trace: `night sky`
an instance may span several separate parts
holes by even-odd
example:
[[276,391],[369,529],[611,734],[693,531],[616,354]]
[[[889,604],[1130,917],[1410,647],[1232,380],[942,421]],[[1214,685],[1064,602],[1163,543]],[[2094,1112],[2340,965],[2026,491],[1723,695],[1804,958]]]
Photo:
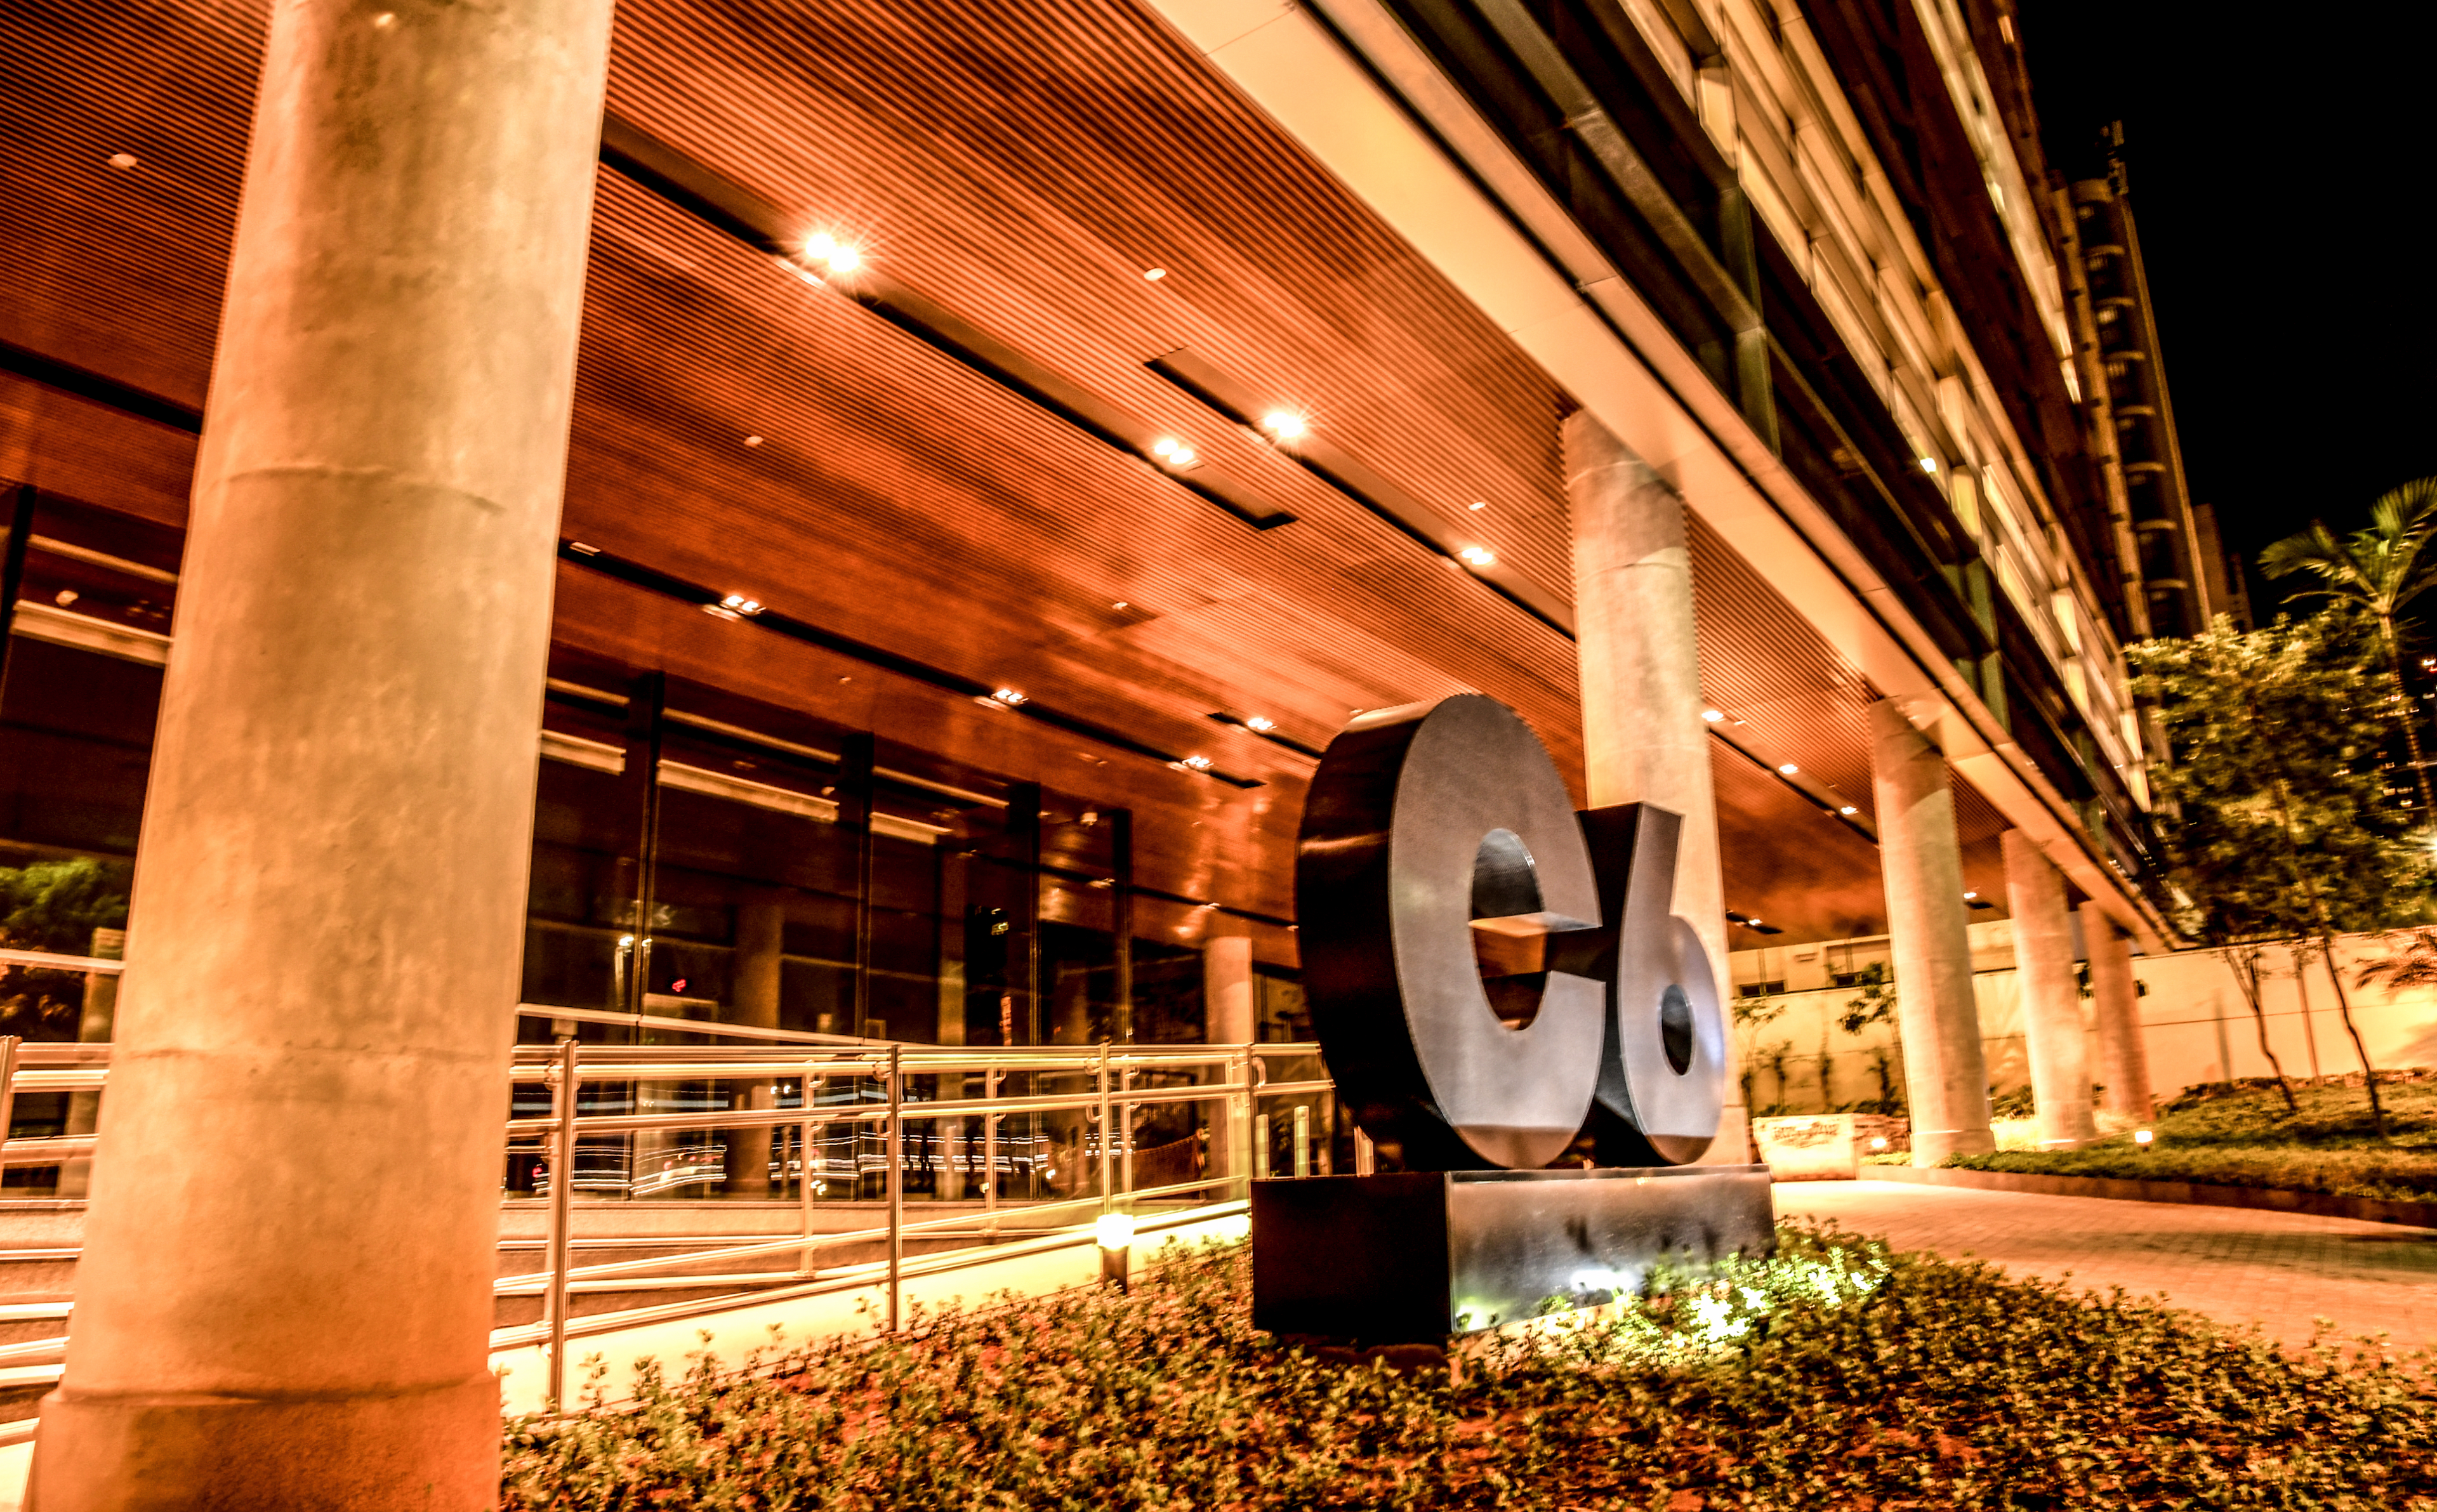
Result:
[[[2436,10],[2416,6],[2320,7],[2294,12],[2147,0],[2023,0],[2024,39],[2049,156],[2071,178],[2104,172],[2098,135],[2110,121],[2122,120],[2129,178],[2185,463],[2196,499],[2216,506],[2229,547],[2252,561],[2265,545],[2320,516],[2341,530],[2360,525],[2378,493],[2437,468],[2437,209],[2431,209],[2431,135],[2437,134]],[[2272,605],[2254,568],[2252,593],[2263,618]]]

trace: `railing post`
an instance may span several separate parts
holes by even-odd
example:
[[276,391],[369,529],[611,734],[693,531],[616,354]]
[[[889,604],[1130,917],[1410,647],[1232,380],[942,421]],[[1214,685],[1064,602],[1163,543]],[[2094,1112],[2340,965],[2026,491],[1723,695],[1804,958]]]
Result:
[[1128,1068],[1121,1073],[1120,1089],[1124,1095],[1119,1112],[1119,1122],[1122,1132],[1118,1154],[1120,1163],[1119,1190],[1129,1196],[1135,1190],[1133,1135],[1136,1131],[1137,1108],[1131,1099],[1135,1074],[1133,1069]]
[[1249,1201],[1253,1166],[1253,1131],[1255,1102],[1254,1094],[1254,1062],[1250,1045],[1241,1048],[1233,1058],[1227,1124],[1230,1177],[1240,1186],[1238,1195]]
[[17,1035],[0,1036],[0,1145],[5,1145],[13,1121],[14,1079],[23,1039]]
[[887,1197],[888,1208],[887,1325],[891,1334],[900,1330],[902,1323],[903,1208],[903,1105],[902,1046],[892,1044],[889,1050],[887,1078]]
[[1306,1104],[1297,1104],[1292,1109],[1291,1159],[1292,1176],[1297,1179],[1308,1178],[1311,1173],[1310,1107]]
[[551,1198],[547,1237],[549,1278],[546,1284],[545,1306],[550,1326],[549,1360],[545,1401],[548,1412],[563,1411],[568,1325],[571,1207],[575,1159],[579,1041],[571,1037],[561,1040],[554,1078]]
[[[994,1240],[997,1233],[996,1212],[999,1199],[998,1162],[1000,1113],[991,1112],[984,1115],[984,1190],[987,1234]],[[985,1102],[994,1102],[998,1096],[1003,1073],[997,1068],[985,1070]]]
[[1097,1186],[1101,1213],[1112,1210],[1113,1193],[1112,1178],[1113,1127],[1109,1061],[1110,1044],[1104,1040],[1100,1046],[1096,1072],[1097,1120],[1099,1134]]
[[800,1227],[806,1244],[800,1253],[798,1274],[807,1277],[815,1275],[815,1156],[820,1125],[815,1116],[821,1078],[815,1072],[816,1062],[807,1061],[802,1075],[802,1118],[798,1125]]

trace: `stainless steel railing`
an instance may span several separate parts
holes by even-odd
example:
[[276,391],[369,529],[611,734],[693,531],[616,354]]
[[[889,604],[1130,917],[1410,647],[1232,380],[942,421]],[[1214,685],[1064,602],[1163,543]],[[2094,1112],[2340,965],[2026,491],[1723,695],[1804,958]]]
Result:
[[[526,1017],[614,1024],[670,1034],[755,1036],[754,1045],[588,1045],[574,1038],[517,1048],[510,1075],[516,1086],[549,1088],[549,1112],[506,1121],[506,1152],[541,1158],[535,1180],[546,1213],[542,1269],[499,1277],[495,1296],[540,1295],[540,1322],[494,1330],[493,1349],[545,1345],[550,1407],[562,1402],[570,1332],[591,1334],[722,1310],[776,1289],[830,1283],[877,1285],[891,1330],[901,1327],[908,1240],[958,1240],[1008,1252],[1074,1243],[1105,1214],[1245,1198],[1252,1175],[1271,1172],[1269,1101],[1331,1095],[1326,1079],[1271,1080],[1270,1061],[1317,1060],[1313,1044],[977,1049],[846,1040],[670,1018],[523,1006]],[[780,1132],[779,1180],[793,1176],[801,1218],[788,1236],[692,1240],[619,1237],[674,1253],[576,1264],[577,1158],[587,1138],[753,1130]],[[980,1124],[979,1201],[936,1219],[906,1220],[908,1125]],[[97,1091],[107,1087],[109,1045],[29,1044],[0,1035],[0,1131],[19,1092]],[[824,1232],[815,1161],[834,1128],[876,1135],[883,1221]],[[1190,1179],[1136,1187],[1133,1136],[1145,1109],[1215,1104],[1206,1120],[1210,1160]],[[1038,1123],[1044,1115],[1079,1115],[1069,1190],[1089,1173],[1090,1191],[1048,1200],[1010,1197],[1004,1177],[1041,1170],[1036,1133],[1026,1160],[1002,1132],[1010,1119]],[[731,1106],[675,1112],[583,1112],[584,1087],[677,1083],[712,1086],[771,1083],[770,1106],[711,1093]],[[589,1315],[574,1330],[572,1296],[648,1283],[669,1290],[698,1281],[709,1296]],[[89,1135],[5,1140],[0,1160],[12,1167],[58,1165],[89,1157],[96,1141]],[[1291,1108],[1291,1173],[1314,1173],[1310,1104]],[[793,1255],[794,1270],[700,1276],[700,1267]],[[885,1260],[820,1268],[822,1249],[882,1245]],[[955,1086],[960,1095],[909,1096],[917,1080]],[[865,1182],[861,1138],[849,1144],[857,1191]],[[9,1347],[28,1357],[61,1339]],[[793,1105],[780,1105],[780,1086],[798,1086]],[[1061,1081],[1082,1083],[1081,1090],[1041,1090]],[[860,1198],[827,1204],[862,1208]]]

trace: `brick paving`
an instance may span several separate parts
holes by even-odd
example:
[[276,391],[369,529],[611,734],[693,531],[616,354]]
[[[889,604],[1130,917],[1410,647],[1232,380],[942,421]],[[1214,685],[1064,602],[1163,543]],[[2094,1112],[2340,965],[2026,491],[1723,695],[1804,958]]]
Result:
[[2288,1347],[2308,1341],[2316,1319],[2328,1318],[2345,1337],[2384,1331],[2405,1346],[2437,1345],[2437,1231],[2323,1217],[2190,1206],[2001,1192],[1864,1180],[1780,1184],[1775,1190],[1780,1216],[1805,1214],[1835,1219],[1848,1229],[1885,1237],[1896,1248],[1986,1260],[2014,1274],[2061,1280],[2091,1290],[2119,1285],[2139,1295],[2165,1295],[2170,1303],[2236,1326],[2255,1323]]

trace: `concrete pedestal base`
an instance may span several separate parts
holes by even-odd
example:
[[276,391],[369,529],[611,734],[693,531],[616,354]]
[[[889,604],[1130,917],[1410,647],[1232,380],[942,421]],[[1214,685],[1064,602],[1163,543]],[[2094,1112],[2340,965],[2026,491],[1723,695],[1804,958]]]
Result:
[[87,1393],[65,1387],[44,1401],[36,1483],[28,1485],[26,1505],[108,1506],[125,1512],[254,1512],[271,1506],[376,1509],[483,1508],[497,1504],[497,1462],[463,1452],[465,1443],[497,1440],[500,1385],[487,1370],[473,1379],[386,1394],[273,1398]]
[[1405,1173],[1254,1181],[1251,1197],[1255,1327],[1274,1332],[1356,1339],[1364,1345],[1438,1340],[1538,1315],[1556,1298],[1560,1306],[1593,1306],[1637,1292],[1656,1261],[1693,1262],[1772,1252],[1774,1242],[1773,1204],[1766,1166]]

